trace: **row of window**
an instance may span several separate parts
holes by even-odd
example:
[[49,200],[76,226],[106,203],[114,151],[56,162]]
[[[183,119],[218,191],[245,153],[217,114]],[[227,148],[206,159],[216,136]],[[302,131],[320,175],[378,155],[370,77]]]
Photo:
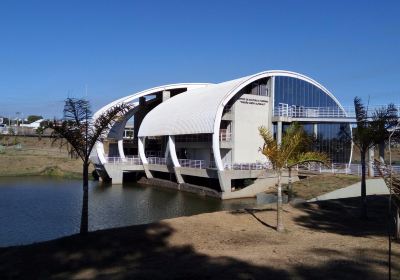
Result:
[[274,102],[275,108],[279,103],[283,103],[291,105],[310,107],[325,107],[334,108],[339,107],[334,100],[322,90],[312,84],[300,79],[290,77],[280,76],[276,76],[275,79],[275,91]]
[[[337,104],[327,93],[310,83],[296,78],[281,76],[276,76],[275,81],[274,106],[276,107],[280,103],[284,103],[290,106],[319,107],[323,107],[336,108],[340,110]],[[328,154],[332,162],[345,163],[349,161],[351,153],[351,142],[349,138],[350,132],[350,125],[345,123],[320,123],[316,125],[317,131],[314,131],[314,124],[304,124],[303,127],[306,132],[311,135],[317,135],[316,141],[313,144],[313,150],[324,152]],[[283,126],[284,131],[289,124]],[[276,124],[273,129],[276,133]]]

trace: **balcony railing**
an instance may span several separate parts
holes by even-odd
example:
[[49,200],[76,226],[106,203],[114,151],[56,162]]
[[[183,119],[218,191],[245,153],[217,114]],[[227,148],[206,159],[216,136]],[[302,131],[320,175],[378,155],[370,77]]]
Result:
[[133,165],[142,165],[142,162],[140,158],[136,156],[132,157],[123,158],[119,157],[106,157],[106,163],[113,164]]
[[[298,118],[355,118],[355,110],[353,106],[348,106],[342,108],[338,106],[330,107],[310,107],[293,105],[289,105],[285,103],[279,103],[277,107],[274,108],[273,115],[276,116]],[[375,105],[373,106],[369,106],[368,110],[370,116],[377,109],[383,107],[379,105]],[[394,105],[399,111],[400,105]]]
[[160,165],[165,165],[167,164],[167,160],[166,158],[156,157],[148,157],[147,159],[149,164]]
[[186,159],[178,159],[180,166],[183,167],[193,168],[204,169],[206,168],[206,165],[204,160],[200,160]]
[[279,106],[274,109],[274,116],[279,116],[297,118],[344,118],[348,117],[344,111],[339,107],[313,107],[291,106],[287,106],[287,104],[279,104]]
[[232,133],[229,130],[225,129],[220,129],[219,140],[223,142],[230,142],[232,137]]
[[272,169],[272,165],[268,163],[226,163],[224,165],[224,169],[229,170],[255,170]]

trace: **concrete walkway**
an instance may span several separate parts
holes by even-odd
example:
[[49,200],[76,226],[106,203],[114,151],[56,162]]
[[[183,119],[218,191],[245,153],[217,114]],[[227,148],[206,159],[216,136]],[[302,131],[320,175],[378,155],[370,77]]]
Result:
[[[347,187],[343,188],[324,194],[312,199],[308,200],[310,202],[326,200],[335,199],[355,197],[361,196],[361,182],[359,182],[354,184]],[[380,179],[367,179],[366,183],[367,187],[367,195],[382,195],[389,194],[389,191],[385,184],[384,179],[378,178]]]

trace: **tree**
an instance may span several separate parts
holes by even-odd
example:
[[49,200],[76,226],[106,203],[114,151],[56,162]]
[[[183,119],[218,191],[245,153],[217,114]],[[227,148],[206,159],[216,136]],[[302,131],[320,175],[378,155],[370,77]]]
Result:
[[27,117],[27,121],[29,124],[35,122],[35,121],[43,119],[43,117],[38,115],[30,115]]
[[355,96],[354,101],[356,120],[356,127],[353,131],[352,139],[353,143],[357,146],[360,152],[361,162],[361,218],[366,220],[367,216],[366,178],[366,156],[368,151],[376,145],[381,143],[387,140],[389,135],[388,130],[389,129],[397,124],[397,109],[393,104],[389,104],[387,107],[383,107],[377,110],[370,116],[368,114],[368,109],[362,102],[361,98]]
[[80,230],[80,234],[86,234],[88,231],[88,186],[89,176],[88,172],[90,160],[89,157],[93,148],[96,143],[108,130],[114,122],[115,122],[130,109],[130,106],[122,103],[114,106],[93,120],[89,102],[84,99],[79,99],[69,98],[65,100],[62,120],[55,120],[48,123],[48,128],[52,129],[53,143],[59,139],[61,147],[66,145],[71,156],[81,159],[83,163],[83,197]]
[[327,155],[323,153],[312,151],[305,151],[307,146],[307,138],[305,133],[300,125],[295,123],[290,125],[283,135],[281,143],[279,143],[275,140],[270,132],[263,126],[259,128],[259,132],[264,141],[263,147],[261,148],[261,152],[268,158],[277,174],[277,231],[281,233],[284,229],[282,218],[282,192],[281,179],[283,170],[293,167],[294,165],[309,162],[314,162],[327,163],[328,159]]

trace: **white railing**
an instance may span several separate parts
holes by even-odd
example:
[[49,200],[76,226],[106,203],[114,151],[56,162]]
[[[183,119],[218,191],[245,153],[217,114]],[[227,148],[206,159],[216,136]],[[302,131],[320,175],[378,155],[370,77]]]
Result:
[[232,134],[229,130],[225,129],[220,129],[219,140],[225,142],[227,142],[231,141]]
[[[355,118],[355,111],[354,106],[349,106],[343,107],[343,109],[338,106],[332,107],[311,107],[291,105],[291,106],[285,103],[279,103],[277,107],[274,108],[273,115],[275,116],[279,116],[297,118]],[[384,106],[382,105],[376,105],[372,106],[368,106],[368,110],[370,116],[377,109],[378,109]],[[400,115],[400,105],[396,105],[396,106]]]
[[206,168],[206,165],[204,160],[200,160],[186,159],[178,159],[179,163],[181,167],[195,168],[202,169]]
[[167,165],[167,160],[166,158],[158,157],[148,157],[147,159],[149,164],[160,165]]
[[142,162],[140,158],[138,157],[129,157],[125,158],[117,157],[106,157],[106,163],[112,164],[116,164],[133,165],[142,165]]
[[[296,171],[297,170],[303,170],[316,172],[321,173],[344,174],[352,175],[361,176],[362,173],[362,169],[361,164],[345,164],[333,163],[328,166],[317,163],[312,164],[312,163],[309,164],[307,164],[295,166]],[[392,166],[393,173],[394,172],[399,172],[400,174],[400,165],[394,165],[396,166]],[[377,167],[373,166],[374,171],[374,175],[377,176],[379,175]],[[367,176],[368,174],[368,164],[367,164],[365,172]]]
[[224,169],[233,170],[255,170],[272,169],[272,167],[270,163],[225,163],[224,165]]

